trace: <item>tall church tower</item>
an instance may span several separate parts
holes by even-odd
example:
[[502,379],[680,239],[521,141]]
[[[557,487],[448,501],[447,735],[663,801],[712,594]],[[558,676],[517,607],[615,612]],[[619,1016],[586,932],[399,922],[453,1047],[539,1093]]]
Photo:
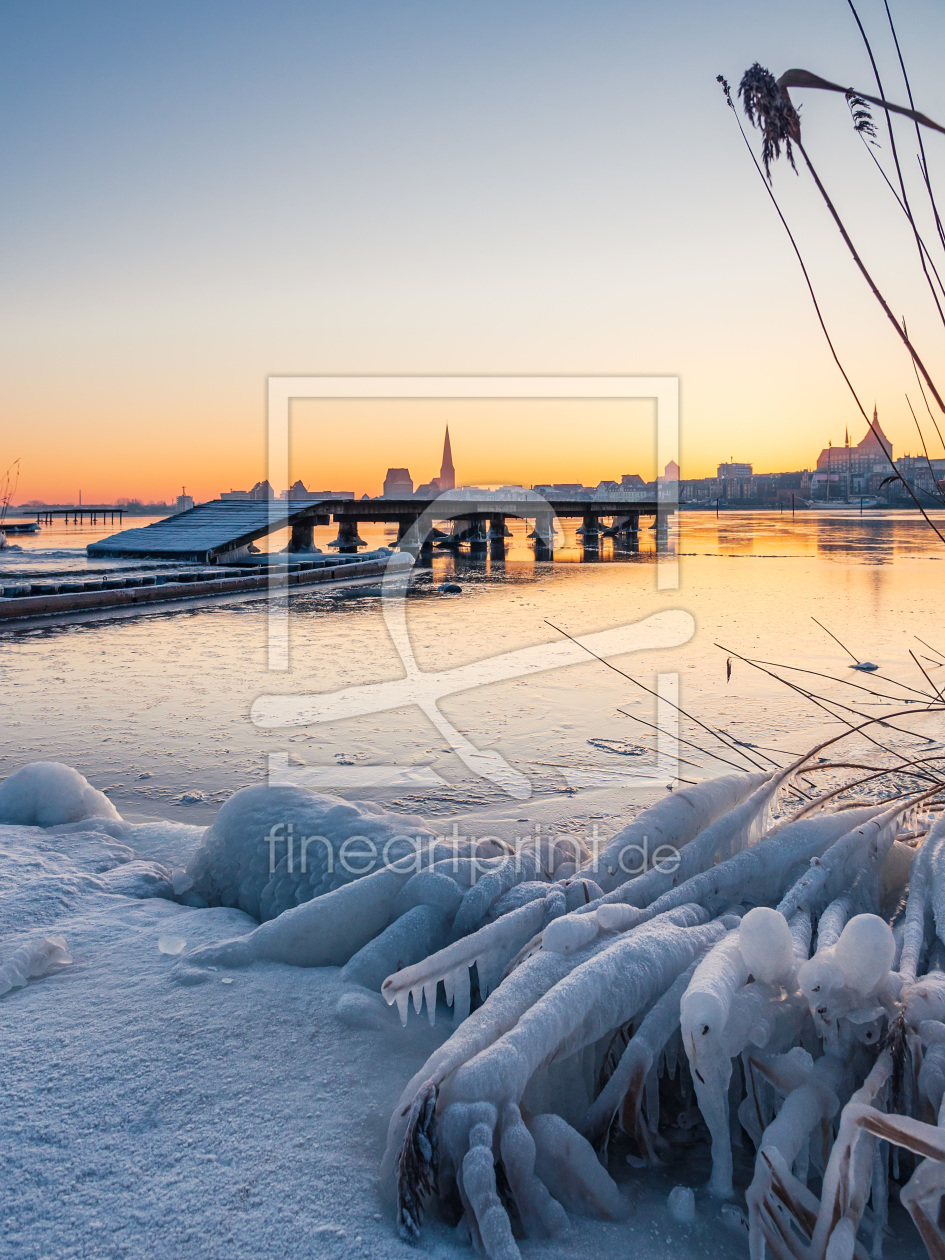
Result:
[[455,472],[451,454],[451,448],[448,424],[446,427],[442,461],[440,473],[437,481],[440,492],[455,489]]

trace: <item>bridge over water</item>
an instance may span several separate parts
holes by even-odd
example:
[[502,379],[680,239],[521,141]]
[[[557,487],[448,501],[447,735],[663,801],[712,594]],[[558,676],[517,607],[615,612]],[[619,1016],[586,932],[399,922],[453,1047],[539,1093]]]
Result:
[[243,500],[214,500],[145,527],[127,529],[86,547],[89,555],[190,560],[199,563],[238,562],[255,541],[281,529],[291,528],[290,552],[312,551],[314,527],[335,522],[339,532],[330,546],[349,554],[366,545],[357,532],[361,522],[397,524],[399,547],[504,545],[509,517],[534,522],[531,534],[539,550],[553,550],[556,519],[581,519],[578,531],[586,548],[595,548],[603,535],[623,536],[632,547],[643,517],[653,518],[657,526],[664,525],[676,504],[615,498],[611,500],[544,499],[536,495],[522,499],[448,494],[427,499]]

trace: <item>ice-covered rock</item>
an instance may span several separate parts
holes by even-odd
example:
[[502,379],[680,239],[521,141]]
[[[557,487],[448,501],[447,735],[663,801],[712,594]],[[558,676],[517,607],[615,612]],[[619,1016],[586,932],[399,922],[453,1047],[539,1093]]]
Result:
[[33,762],[22,766],[0,784],[0,822],[14,825],[52,827],[93,818],[120,820],[120,815],[110,800],[93,786],[75,769],[57,762]]
[[403,862],[405,869],[436,840],[421,818],[391,814],[368,802],[350,802],[293,785],[260,785],[240,790],[222,806],[187,868],[195,893],[212,905],[237,906],[262,922],[392,863]]

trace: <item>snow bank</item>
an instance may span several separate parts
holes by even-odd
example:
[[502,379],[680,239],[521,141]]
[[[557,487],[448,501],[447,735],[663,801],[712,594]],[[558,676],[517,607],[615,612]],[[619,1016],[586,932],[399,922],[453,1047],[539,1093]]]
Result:
[[223,805],[187,868],[196,894],[212,905],[238,907],[261,921],[273,919],[285,911],[382,868],[386,863],[409,858],[436,839],[418,817],[388,814],[371,803],[346,801],[300,787],[259,785],[240,790]]
[[73,768],[54,762],[33,762],[21,767],[0,784],[0,822],[15,825],[49,827],[95,818],[120,820],[120,814],[104,794],[91,786],[86,779]]

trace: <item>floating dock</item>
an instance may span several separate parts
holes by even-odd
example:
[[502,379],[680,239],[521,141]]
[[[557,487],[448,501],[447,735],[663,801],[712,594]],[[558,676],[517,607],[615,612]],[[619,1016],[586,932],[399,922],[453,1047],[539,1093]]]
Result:
[[17,521],[5,521],[0,524],[0,533],[5,534],[34,534],[40,532],[40,526],[38,523]]
[[0,625],[25,618],[61,615],[100,609],[123,608],[253,591],[280,593],[319,583],[383,575],[391,554],[384,551],[362,556],[324,556],[306,560],[231,569],[193,570],[184,572],[146,573],[124,577],[72,577],[59,581],[6,582],[0,595]]

